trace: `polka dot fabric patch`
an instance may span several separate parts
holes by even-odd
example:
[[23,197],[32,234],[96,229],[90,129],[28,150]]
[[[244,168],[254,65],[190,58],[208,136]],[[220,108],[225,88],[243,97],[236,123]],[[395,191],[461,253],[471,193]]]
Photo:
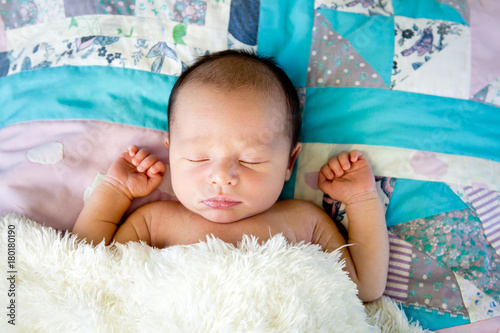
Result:
[[350,42],[334,31],[328,20],[321,13],[317,12],[314,21],[310,58],[308,68],[307,87],[358,87],[381,88],[388,88],[379,75],[356,51],[353,47]]

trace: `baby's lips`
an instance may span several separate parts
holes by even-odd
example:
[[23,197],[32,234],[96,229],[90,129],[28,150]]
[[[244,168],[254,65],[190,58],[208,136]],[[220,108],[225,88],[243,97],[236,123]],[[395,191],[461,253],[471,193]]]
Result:
[[205,200],[203,200],[202,203],[211,208],[218,209],[226,209],[231,208],[240,204],[241,204],[241,201],[235,200],[231,198],[227,197],[223,197],[218,196]]

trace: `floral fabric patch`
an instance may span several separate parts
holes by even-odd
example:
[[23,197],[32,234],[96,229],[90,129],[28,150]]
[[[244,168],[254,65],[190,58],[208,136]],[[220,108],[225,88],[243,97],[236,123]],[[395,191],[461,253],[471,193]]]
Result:
[[446,312],[468,316],[468,313],[463,302],[459,285],[452,271],[443,267],[443,265],[420,251],[413,250],[407,301],[410,304],[436,309],[442,312]]
[[410,222],[390,227],[389,230],[402,239],[410,243],[418,250],[424,253],[434,260],[443,267],[466,279],[487,295],[498,301],[500,297],[500,259],[487,241],[479,218],[470,209],[443,213],[431,217],[418,219]]
[[205,54],[206,50],[198,49],[190,49],[186,52],[187,47],[164,42],[150,41],[142,39],[101,36],[90,36],[67,40],[57,43],[49,43],[45,42],[37,44],[33,47],[9,52],[5,60],[0,56],[0,68],[7,67],[5,75],[9,75],[24,71],[35,70],[48,67],[56,67],[66,65],[79,65],[83,63],[87,66],[91,65],[98,66],[109,66],[138,69],[169,75],[180,75],[181,71],[198,56]]
[[103,15],[133,15],[135,7],[135,0],[99,0],[85,1],[65,0],[65,8],[66,16],[68,17],[84,15],[100,14]]
[[201,26],[205,25],[206,14],[207,10],[207,0],[186,0],[166,1],[136,0],[135,16],[152,17],[164,19],[169,19],[178,22],[191,24],[195,24]]
[[203,26],[205,23],[206,12],[207,8],[207,4],[206,0],[177,0],[174,5],[174,11],[173,9],[172,19],[175,21]]
[[65,18],[64,4],[63,0],[10,0],[8,1],[0,1],[0,15],[2,16],[6,29],[14,29],[29,25],[32,25]]
[[459,39],[464,32],[465,26],[458,23],[438,20],[418,19],[412,19],[396,16],[395,19],[395,50],[391,82],[391,88],[395,88],[402,82],[423,66],[452,42]]
[[495,317],[500,316],[500,304],[496,301],[479,290],[473,285],[468,281],[456,274],[457,281],[460,285],[463,300],[469,314],[471,322],[475,322]]

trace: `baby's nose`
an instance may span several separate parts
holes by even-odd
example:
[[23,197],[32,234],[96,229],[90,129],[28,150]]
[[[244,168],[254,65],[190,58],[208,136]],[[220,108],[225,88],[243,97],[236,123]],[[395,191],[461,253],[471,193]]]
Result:
[[207,177],[207,182],[212,185],[226,186],[229,185],[234,186],[239,183],[239,177],[235,169],[237,168],[230,163],[220,163],[215,165]]

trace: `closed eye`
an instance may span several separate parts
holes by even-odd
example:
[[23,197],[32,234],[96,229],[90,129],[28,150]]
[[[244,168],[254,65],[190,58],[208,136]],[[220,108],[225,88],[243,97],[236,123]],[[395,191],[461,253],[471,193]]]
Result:
[[243,164],[250,165],[257,165],[265,163],[264,161],[254,162],[246,161],[242,160],[238,161]]
[[202,163],[210,161],[210,159],[185,159],[188,161],[194,163]]

